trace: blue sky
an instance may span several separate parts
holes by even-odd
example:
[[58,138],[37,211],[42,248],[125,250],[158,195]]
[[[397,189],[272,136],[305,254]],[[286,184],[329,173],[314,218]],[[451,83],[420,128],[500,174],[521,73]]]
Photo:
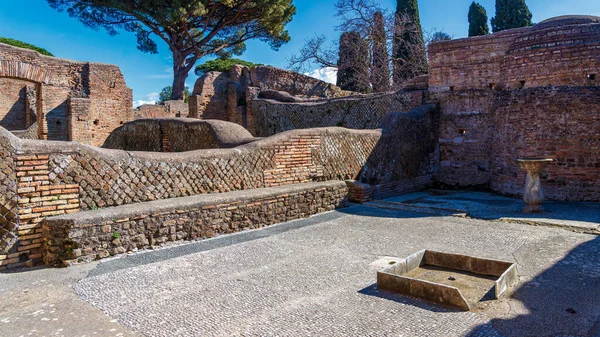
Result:
[[[103,31],[95,31],[85,27],[75,19],[69,18],[66,13],[60,13],[50,8],[45,0],[0,0],[0,36],[14,38],[46,48],[59,58],[115,64],[121,67],[129,86],[134,89],[134,101],[148,101],[154,99],[162,87],[172,84],[170,54],[165,44],[159,42],[159,54],[147,54],[137,51],[135,37],[127,31],[113,38]],[[288,27],[292,41],[275,52],[262,42],[250,42],[243,58],[254,62],[281,67],[285,67],[289,56],[302,47],[305,39],[313,35],[322,33],[335,38],[335,28],[337,24],[333,7],[336,0],[294,0],[295,5],[298,9],[293,21]],[[471,0],[419,0],[421,19],[424,30],[436,29],[443,30],[456,38],[465,37],[468,31],[467,13]],[[554,16],[570,14],[600,15],[600,0],[528,0],[527,2],[534,15],[534,23]],[[487,9],[489,17],[493,17],[495,0],[480,0],[479,2]],[[395,8],[395,0],[380,0],[382,7]],[[192,74],[187,81],[191,88],[195,82],[196,77]]]

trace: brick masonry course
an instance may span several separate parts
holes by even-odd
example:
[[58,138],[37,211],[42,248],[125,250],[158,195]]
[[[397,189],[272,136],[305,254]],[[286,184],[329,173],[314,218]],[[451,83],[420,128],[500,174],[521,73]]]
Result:
[[46,265],[65,264],[89,261],[135,250],[163,245],[174,241],[203,239],[244,230],[260,228],[269,225],[307,217],[347,205],[347,188],[343,182],[333,181],[225,193],[217,195],[177,198],[124,206],[98,211],[84,212],[47,219],[43,224],[45,243],[45,261]]

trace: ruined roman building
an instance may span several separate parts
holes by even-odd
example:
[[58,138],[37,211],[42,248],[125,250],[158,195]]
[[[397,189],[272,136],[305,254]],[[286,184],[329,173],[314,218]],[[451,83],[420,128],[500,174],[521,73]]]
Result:
[[120,70],[117,66],[85,62],[78,62],[41,55],[34,51],[15,47],[0,43],[0,126],[23,138],[65,141],[73,141],[98,146],[102,145],[109,134],[120,125],[133,119],[132,104],[132,91],[127,86]]
[[437,43],[429,46],[430,68],[430,98],[439,103],[441,111],[440,128],[440,161],[437,176],[439,182],[454,186],[484,186],[502,194],[517,195],[521,193],[524,176],[515,163],[515,158],[551,158],[556,161],[546,171],[543,181],[548,198],[559,200],[600,201],[600,60],[600,17],[570,16],[549,19],[532,27],[510,30],[486,36]]
[[[131,96],[117,67],[41,57],[35,52],[0,45],[0,85],[5,88],[0,96],[0,155],[0,270],[27,265],[69,265],[182,240],[195,240],[296,219],[359,202],[420,190],[428,187],[481,188],[512,196],[520,196],[526,176],[514,160],[521,158],[541,157],[555,159],[541,177],[549,200],[600,201],[600,17],[558,17],[527,28],[511,30],[487,36],[439,42],[429,46],[430,75],[417,78],[397,92],[361,96],[305,76],[269,67],[233,67],[229,73],[209,73],[197,82],[189,102],[189,118],[161,118],[166,110],[171,117],[186,116],[178,106],[137,113],[144,118],[132,121]],[[23,136],[32,125],[38,127],[30,138]],[[44,140],[71,140],[71,142],[49,142]]]

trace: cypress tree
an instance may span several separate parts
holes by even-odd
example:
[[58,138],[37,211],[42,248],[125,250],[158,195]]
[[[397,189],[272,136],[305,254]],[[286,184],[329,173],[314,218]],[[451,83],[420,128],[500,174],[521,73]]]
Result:
[[479,3],[473,2],[470,7],[468,15],[469,25],[469,37],[487,35],[489,34],[488,18],[486,10]]
[[[417,0],[397,0],[396,21],[396,28],[394,40],[394,82],[397,87],[409,80],[416,77],[427,73],[428,66],[427,61],[424,40],[419,16],[419,12]],[[398,22],[406,19],[409,22]]]
[[496,0],[496,16],[491,20],[493,33],[508,29],[532,26],[532,14],[524,0]]
[[371,71],[371,82],[374,92],[385,92],[390,90],[390,77],[389,56],[386,44],[386,39],[385,22],[383,14],[377,11],[374,15],[374,29],[372,33],[373,45]]
[[367,93],[371,92],[369,71],[369,45],[361,36],[359,32],[344,32],[340,39],[337,84],[341,89],[351,91],[363,93]]

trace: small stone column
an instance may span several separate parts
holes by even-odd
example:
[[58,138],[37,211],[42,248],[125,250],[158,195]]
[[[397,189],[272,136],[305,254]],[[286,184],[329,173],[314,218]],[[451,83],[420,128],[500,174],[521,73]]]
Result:
[[545,211],[542,205],[545,197],[541,183],[540,176],[541,171],[550,163],[553,162],[553,159],[517,159],[517,163],[519,164],[520,168],[527,171],[527,175],[523,198],[526,204],[524,211],[526,213],[541,213]]

